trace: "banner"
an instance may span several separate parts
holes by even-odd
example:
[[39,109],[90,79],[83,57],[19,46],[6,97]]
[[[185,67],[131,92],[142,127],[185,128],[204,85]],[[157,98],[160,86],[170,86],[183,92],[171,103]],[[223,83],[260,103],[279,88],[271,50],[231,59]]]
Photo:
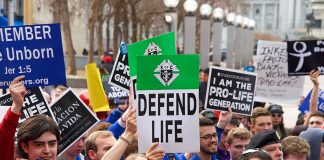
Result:
[[198,117],[199,107],[199,83],[198,79],[199,71],[199,55],[161,55],[159,56],[138,56],[138,62],[137,87],[137,124],[137,128],[139,152],[142,153],[146,152],[150,145],[154,142],[159,142],[159,147],[164,148],[166,153],[183,153],[187,152],[192,153],[199,152],[199,145],[200,141],[199,134],[199,121]]
[[63,52],[60,28],[60,24],[44,24],[42,25],[13,26],[0,27],[0,76],[0,88],[8,88],[12,80],[19,75],[25,75],[25,79],[22,81],[26,87],[31,87],[60,84],[66,84],[66,79]]
[[304,85],[304,77],[288,76],[287,59],[287,47],[286,43],[282,42],[258,41],[257,51],[255,72],[256,72],[258,76],[257,78],[255,98],[256,101],[267,102],[282,104],[299,104],[299,98],[302,94]]
[[103,87],[102,82],[98,68],[97,68],[95,63],[90,63],[92,64],[87,64],[85,67],[86,75],[88,90],[90,104],[94,112],[106,112],[110,110]]
[[[312,92],[312,90],[311,90],[304,100],[302,104],[299,106],[299,110],[303,113],[308,113],[309,111],[310,104],[310,100]],[[319,88],[318,99],[318,111],[322,112],[323,114],[324,112],[324,91],[320,89]]]
[[105,93],[109,100],[109,104],[111,105],[112,104],[116,105],[123,104],[128,100],[129,96],[129,92],[127,92],[124,90],[120,89],[120,88],[109,84],[108,82],[110,75],[106,74],[102,74],[101,76],[102,80],[103,88],[104,86]]
[[288,52],[288,70],[289,76],[309,75],[310,71],[313,70],[319,70],[323,75],[324,73],[324,40],[307,40],[305,41],[289,41],[287,42],[288,48],[287,46]]
[[161,55],[172,54],[176,54],[175,37],[174,32],[171,32],[155,37],[128,45],[129,60],[128,62],[130,66],[130,76],[133,77],[137,75],[137,56],[144,55]]
[[208,87],[207,88],[205,104],[205,108],[210,109],[214,109],[223,111],[227,111],[230,106],[233,112],[238,114],[251,116],[252,115],[254,99],[254,95],[256,79],[256,74],[249,72],[242,72],[237,70],[221,68],[222,67],[211,67],[209,71]]
[[[27,91],[26,96],[25,94],[23,106],[21,110],[21,115],[18,122],[19,122],[18,126],[22,123],[28,118],[34,115],[41,114],[43,114],[53,117],[53,116],[49,107],[42,93],[42,89],[40,87],[37,87],[33,88],[28,88]],[[12,98],[9,92],[6,94],[0,97],[0,106],[11,106],[13,102],[12,103]]]
[[85,133],[93,127],[99,120],[95,115],[79,98],[70,88],[64,92],[60,97],[51,107],[51,109],[58,125],[61,133],[61,139],[58,145],[58,155],[62,154],[66,150]]
[[112,85],[116,86],[128,92],[129,91],[130,83],[131,83],[129,69],[128,61],[128,57],[127,44],[123,42],[122,42],[120,46],[114,66],[108,83]]

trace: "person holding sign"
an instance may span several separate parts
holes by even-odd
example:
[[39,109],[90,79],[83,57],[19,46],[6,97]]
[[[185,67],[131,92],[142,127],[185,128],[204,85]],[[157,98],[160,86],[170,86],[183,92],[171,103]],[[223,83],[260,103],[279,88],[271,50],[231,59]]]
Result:
[[14,137],[20,115],[20,111],[23,105],[24,99],[24,97],[27,92],[26,88],[25,87],[21,82],[24,78],[24,76],[19,76],[13,80],[10,86],[9,85],[9,90],[13,100],[12,106],[7,112],[4,118],[0,124],[0,143],[1,159],[8,160],[14,159]]
[[27,119],[20,125],[17,136],[18,145],[17,154],[22,158],[30,160],[34,160],[38,159],[45,160],[56,160],[57,155],[58,143],[60,140],[60,133],[59,128],[53,119],[43,114],[38,114]]
[[318,78],[320,74],[320,71],[318,71],[312,70],[309,75],[311,80],[312,81],[314,86],[313,87],[312,94],[310,100],[309,112],[306,116],[306,121],[305,119],[304,125],[306,125],[310,127],[319,128],[320,128],[323,126],[324,120],[324,116],[322,113],[318,112],[318,99],[319,85]]

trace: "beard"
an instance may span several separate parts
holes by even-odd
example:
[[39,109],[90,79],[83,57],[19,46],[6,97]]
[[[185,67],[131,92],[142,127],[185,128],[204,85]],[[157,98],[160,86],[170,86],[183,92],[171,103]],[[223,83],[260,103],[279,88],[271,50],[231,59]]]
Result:
[[217,151],[217,142],[211,142],[206,146],[201,145],[200,147],[200,151],[207,154],[211,154],[209,155],[216,153]]

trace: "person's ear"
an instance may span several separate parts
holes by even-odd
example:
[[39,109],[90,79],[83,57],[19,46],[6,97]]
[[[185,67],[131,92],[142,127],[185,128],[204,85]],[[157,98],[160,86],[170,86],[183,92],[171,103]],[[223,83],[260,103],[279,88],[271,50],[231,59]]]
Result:
[[22,142],[19,144],[25,153],[28,153],[28,147],[26,143]]
[[230,146],[226,141],[225,146],[226,150],[229,151]]
[[88,153],[89,158],[92,159],[96,159],[96,154],[94,150],[89,150]]

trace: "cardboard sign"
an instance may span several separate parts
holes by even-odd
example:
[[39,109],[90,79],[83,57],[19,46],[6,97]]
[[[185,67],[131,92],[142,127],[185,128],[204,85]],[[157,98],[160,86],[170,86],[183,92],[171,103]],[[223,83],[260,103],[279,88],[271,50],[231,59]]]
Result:
[[106,96],[107,96],[109,100],[109,104],[116,104],[114,105],[124,104],[126,100],[127,101],[129,96],[129,92],[125,92],[127,91],[121,89],[118,87],[111,85],[108,83],[108,79],[110,79],[110,75],[106,74],[102,74],[104,75],[101,75],[102,81]]
[[2,122],[4,117],[8,110],[8,108],[9,110],[11,106],[0,106],[0,124]]
[[[299,110],[303,113],[308,113],[309,111],[310,104],[310,100],[312,92],[312,89],[304,100],[302,104],[299,106]],[[324,90],[319,89],[318,98],[318,111],[322,112],[323,114],[324,110]]]
[[205,107],[208,109],[214,109],[223,111],[227,111],[230,106],[233,113],[251,116],[252,115],[254,99],[254,95],[256,79],[256,74],[249,72],[242,72],[237,70],[221,68],[222,67],[211,67],[209,74],[208,85],[206,94]]
[[[27,89],[27,93],[24,98],[25,100],[23,106],[21,110],[21,115],[18,122],[19,122],[18,126],[24,121],[28,118],[34,115],[41,114],[43,114],[53,117],[53,116],[49,107],[42,93],[42,91],[40,87],[35,87],[37,88],[29,88]],[[0,97],[0,106],[11,106],[12,104],[12,98],[9,92],[6,94]]]
[[299,98],[302,94],[304,85],[304,77],[288,76],[287,59],[287,47],[286,43],[282,42],[258,41],[257,53],[255,70],[257,74],[256,95],[255,99],[256,101],[276,103],[283,104],[298,104]]
[[137,75],[137,56],[146,55],[157,55],[176,54],[175,37],[174,32],[170,32],[165,34],[155,37],[145,40],[128,45],[129,60],[130,70],[130,76],[133,77]]
[[199,121],[198,117],[199,105],[199,95],[198,91],[199,85],[198,77],[199,71],[199,55],[162,55],[160,56],[138,56],[138,62],[137,89],[137,127],[139,152],[142,153],[146,152],[150,145],[154,142],[159,142],[159,147],[165,149],[166,153],[182,153],[187,152],[192,153],[199,152]]
[[99,120],[94,114],[70,88],[64,92],[59,98],[51,107],[53,113],[60,130],[61,134],[61,140],[58,146],[58,155],[62,154],[66,150],[85,133],[93,127]]
[[46,24],[42,25],[13,26],[0,27],[0,76],[0,84],[0,88],[8,88],[12,80],[19,75],[25,75],[25,79],[22,81],[26,87],[30,87],[60,84],[66,84],[65,68],[64,61],[60,28],[60,24]]
[[130,77],[128,61],[128,55],[127,44],[122,42],[121,44],[118,52],[116,61],[115,61],[111,76],[110,75],[109,83],[122,89],[126,91],[129,91],[130,83]]
[[306,75],[310,75],[309,74],[311,70],[319,70],[323,75],[324,73],[324,40],[309,40],[305,41],[287,41],[288,47],[287,46],[288,52],[288,72],[290,76]]

